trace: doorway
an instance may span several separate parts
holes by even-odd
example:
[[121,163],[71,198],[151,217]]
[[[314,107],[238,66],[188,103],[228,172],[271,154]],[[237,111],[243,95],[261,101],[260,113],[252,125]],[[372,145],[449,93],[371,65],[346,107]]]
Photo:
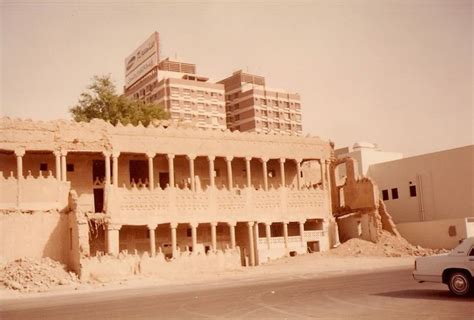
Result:
[[320,251],[320,246],[319,241],[308,241],[307,244],[307,249],[309,253],[318,252]]
[[97,188],[93,190],[94,194],[94,212],[98,213],[99,212],[103,212],[104,198],[104,189],[102,188]]
[[168,186],[170,181],[169,178],[169,172],[160,172],[159,175],[159,180],[160,188],[164,190],[165,188],[166,190],[167,184]]

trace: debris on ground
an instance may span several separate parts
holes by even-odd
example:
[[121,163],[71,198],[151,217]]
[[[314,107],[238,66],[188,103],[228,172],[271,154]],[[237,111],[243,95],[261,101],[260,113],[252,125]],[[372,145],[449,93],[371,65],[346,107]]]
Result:
[[21,258],[5,265],[0,271],[0,284],[6,288],[23,292],[38,292],[45,291],[55,286],[79,283],[76,273],[66,271],[65,266],[60,263],[49,258],[36,259],[26,258]]
[[405,238],[395,236],[385,231],[383,231],[377,243],[372,242],[356,238],[351,239],[343,243],[336,248],[328,251],[322,254],[324,256],[337,256],[341,257],[356,256],[366,256],[395,257],[418,256],[426,256],[438,254],[448,253],[448,250],[440,249],[433,249],[423,248],[419,246],[414,246],[404,239]]

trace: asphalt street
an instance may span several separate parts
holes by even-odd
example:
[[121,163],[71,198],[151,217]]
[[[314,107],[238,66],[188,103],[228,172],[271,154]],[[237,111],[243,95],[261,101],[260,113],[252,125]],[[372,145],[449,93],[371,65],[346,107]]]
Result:
[[317,278],[310,274],[288,277],[276,280],[247,280],[233,283],[168,287],[151,287],[99,292],[80,293],[49,297],[25,298],[2,301],[0,305],[0,319],[170,319],[385,319],[474,319],[474,297],[459,298],[450,294],[445,285],[428,283],[419,284],[411,278],[411,270],[405,269],[388,271]]

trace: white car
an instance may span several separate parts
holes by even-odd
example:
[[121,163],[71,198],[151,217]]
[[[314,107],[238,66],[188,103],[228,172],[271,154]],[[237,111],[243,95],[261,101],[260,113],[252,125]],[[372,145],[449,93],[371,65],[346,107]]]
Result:
[[447,284],[451,292],[458,296],[465,296],[474,291],[474,236],[464,240],[448,254],[435,256],[422,257],[415,259],[415,268],[413,272],[414,279],[420,282],[437,282]]

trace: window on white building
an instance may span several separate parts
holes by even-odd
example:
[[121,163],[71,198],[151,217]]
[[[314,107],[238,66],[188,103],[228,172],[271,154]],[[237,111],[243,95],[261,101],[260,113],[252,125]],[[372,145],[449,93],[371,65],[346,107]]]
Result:
[[392,188],[391,191],[392,195],[392,199],[394,200],[399,198],[398,193],[398,188]]

